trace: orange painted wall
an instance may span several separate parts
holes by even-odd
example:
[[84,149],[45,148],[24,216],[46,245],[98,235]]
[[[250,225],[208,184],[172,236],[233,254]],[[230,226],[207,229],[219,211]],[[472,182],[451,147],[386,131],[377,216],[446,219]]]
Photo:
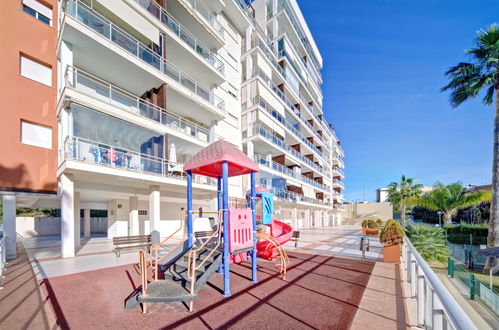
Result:
[[[57,122],[56,113],[57,83],[57,61],[56,57],[58,0],[41,0],[53,8],[52,27],[23,12],[21,0],[2,1],[2,8],[0,12],[0,101],[0,190],[9,190],[44,192],[55,193],[57,188],[56,170],[57,162]],[[52,149],[46,149],[21,143],[20,125],[21,119],[50,127],[52,128]],[[20,52],[52,66],[52,88],[37,82],[21,76],[19,62]]]

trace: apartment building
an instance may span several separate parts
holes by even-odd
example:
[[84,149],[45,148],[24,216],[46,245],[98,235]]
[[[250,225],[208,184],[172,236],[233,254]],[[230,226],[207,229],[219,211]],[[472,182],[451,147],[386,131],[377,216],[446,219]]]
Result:
[[[323,118],[321,82],[322,59],[295,0],[286,1],[198,0],[67,0],[61,1],[15,0],[4,14],[12,28],[44,24],[47,31],[35,26],[33,31],[23,30],[29,37],[9,53],[9,65],[2,66],[16,83],[2,80],[4,90],[16,96],[2,133],[9,146],[2,155],[1,171],[15,171],[17,164],[23,164],[30,180],[8,184],[14,173],[1,172],[4,207],[5,235],[15,238],[15,222],[11,219],[14,206],[61,208],[62,257],[74,256],[81,243],[81,238],[91,236],[90,210],[108,210],[107,237],[153,233],[153,241],[173,233],[180,225],[180,210],[185,207],[186,176],[182,167],[194,154],[216,140],[224,139],[244,150],[260,167],[258,184],[271,190],[276,196],[277,216],[297,227],[320,226],[339,222],[338,208],[342,201],[343,153],[333,129]],[[193,176],[193,208],[216,209],[217,183],[207,177]],[[244,198],[249,183],[237,177],[230,181],[229,194],[235,201]],[[36,96],[26,98],[26,91]]]

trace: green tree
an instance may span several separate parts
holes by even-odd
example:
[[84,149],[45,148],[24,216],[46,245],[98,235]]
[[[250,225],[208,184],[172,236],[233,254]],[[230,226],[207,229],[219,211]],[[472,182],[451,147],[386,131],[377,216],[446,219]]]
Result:
[[443,263],[447,261],[449,250],[445,245],[446,241],[445,230],[442,228],[424,224],[416,224],[406,227],[406,234],[416,249],[425,260],[429,262],[432,261],[437,261]]
[[[470,57],[470,63],[462,62],[450,68],[445,74],[450,80],[448,84],[442,88],[442,91],[450,90],[451,92],[449,99],[452,107],[456,108],[467,100],[478,97],[484,91],[483,103],[487,106],[493,105],[493,99],[495,93],[494,139],[493,148],[492,181],[492,199],[490,212],[489,229],[487,245],[490,248],[499,246],[499,25],[493,23],[485,30],[478,30],[474,48],[465,51]],[[486,268],[496,263],[494,258],[487,261]]]
[[416,178],[406,178],[405,175],[402,175],[400,183],[393,182],[388,185],[388,199],[396,209],[399,208],[403,225],[405,228],[406,217],[406,213],[407,201],[411,198],[413,198],[421,195],[422,191],[422,185],[418,184],[415,184]]
[[431,210],[444,212],[443,213],[444,220],[446,224],[450,224],[453,216],[457,214],[458,210],[464,209],[481,203],[491,199],[491,192],[488,190],[478,190],[470,191],[459,182],[453,183],[448,185],[444,185],[437,181],[433,186],[432,190],[418,197],[411,198],[408,202],[411,205],[417,205]]

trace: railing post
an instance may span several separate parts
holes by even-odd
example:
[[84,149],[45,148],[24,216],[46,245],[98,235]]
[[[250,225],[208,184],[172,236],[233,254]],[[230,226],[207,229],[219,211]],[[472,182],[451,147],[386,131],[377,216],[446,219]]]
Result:
[[450,277],[453,278],[454,278],[454,268],[455,262],[451,257],[450,260]]
[[425,287],[425,281],[424,274],[422,269],[419,265],[417,271],[418,275],[417,286],[418,286],[417,291],[417,318],[418,324],[421,328],[422,327],[424,326],[425,304],[425,299],[424,294],[425,290],[424,285]]
[[412,253],[408,246],[407,247],[407,259],[405,267],[406,265],[407,282],[411,283],[411,277],[410,266],[412,257]]
[[470,274],[469,280],[470,282],[470,299],[474,300],[475,298],[475,278],[474,274]]
[[411,297],[416,297],[417,282],[416,271],[416,260],[413,258],[411,258],[410,272],[411,274]]
[[443,313],[443,307],[439,298],[435,291],[433,291],[432,294],[433,307],[432,314],[432,329],[435,330],[441,330],[444,328],[443,325],[444,320]]

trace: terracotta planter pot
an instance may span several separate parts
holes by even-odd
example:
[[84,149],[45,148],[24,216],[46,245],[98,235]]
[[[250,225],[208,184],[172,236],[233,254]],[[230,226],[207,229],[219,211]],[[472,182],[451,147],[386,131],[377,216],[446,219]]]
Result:
[[378,228],[366,228],[365,231],[366,235],[371,236],[377,236],[379,235],[379,231]]
[[400,244],[390,245],[386,244],[384,245],[383,254],[384,262],[399,263],[400,263]]

